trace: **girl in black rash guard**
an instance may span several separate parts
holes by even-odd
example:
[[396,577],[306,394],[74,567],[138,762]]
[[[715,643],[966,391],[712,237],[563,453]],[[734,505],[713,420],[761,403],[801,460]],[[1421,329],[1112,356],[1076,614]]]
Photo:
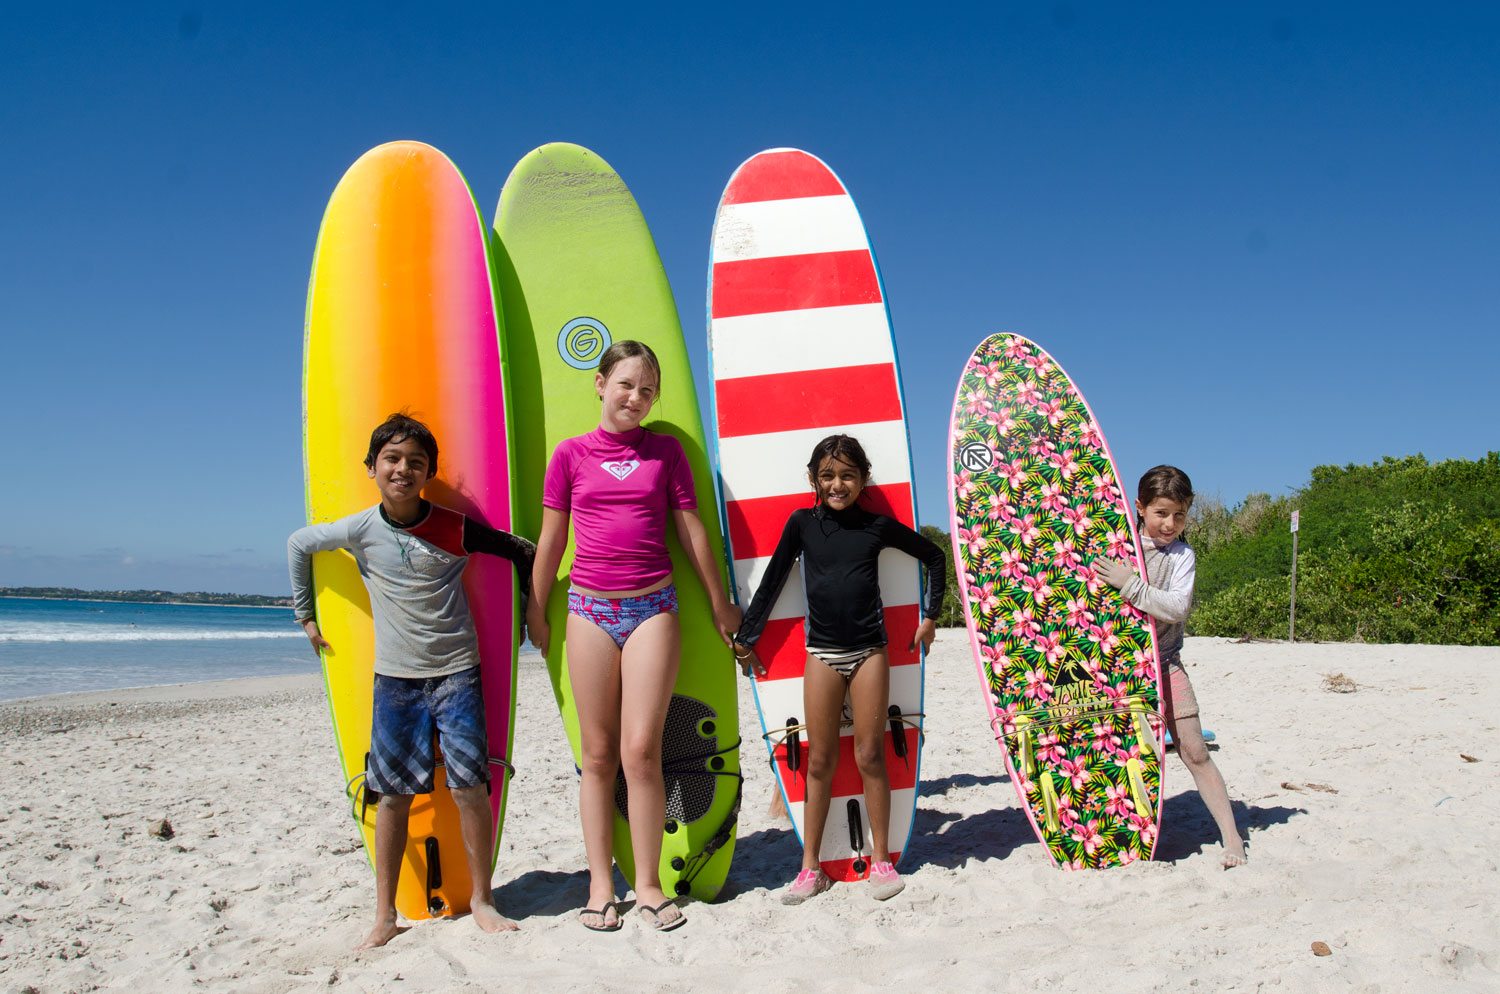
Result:
[[884,760],[884,737],[888,722],[889,666],[885,648],[887,641],[878,579],[878,556],[885,547],[897,548],[922,562],[927,575],[926,599],[912,644],[930,648],[946,585],[946,556],[936,545],[894,519],[859,508],[856,501],[870,478],[870,463],[857,439],[836,434],[817,443],[808,466],[809,481],[818,497],[815,507],[792,512],[735,639],[737,655],[748,671],[766,672],[753,648],[792,568],[800,556],[806,597],[806,659],[803,682],[805,721],[809,749],[804,820],[802,871],[782,895],[783,904],[799,904],[832,885],[818,861],[838,756],[841,718],[846,693],[852,703],[856,759],[864,782],[866,807],[873,839],[871,894],[881,901],[893,896],[905,886],[891,863],[888,846],[890,791]]

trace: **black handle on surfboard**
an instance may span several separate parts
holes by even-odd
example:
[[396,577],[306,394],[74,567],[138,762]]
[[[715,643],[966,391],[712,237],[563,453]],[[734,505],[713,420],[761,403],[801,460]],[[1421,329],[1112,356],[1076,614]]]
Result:
[[864,836],[861,809],[857,799],[850,798],[846,806],[850,845],[851,850],[860,855],[854,860],[853,868],[856,873],[864,873],[867,864],[863,857]]
[[796,717],[789,717],[786,722],[787,733],[784,740],[786,752],[786,762],[788,770],[793,773],[798,772],[800,767],[800,735],[798,731],[799,723]]
[[908,752],[902,711],[899,705],[893,704],[888,708],[889,725],[892,736],[892,745],[895,755],[905,761]]
[[424,844],[427,861],[426,883],[427,903],[430,913],[436,916],[444,910],[445,904],[443,898],[435,893],[442,885],[442,879],[439,842],[435,837],[428,837]]

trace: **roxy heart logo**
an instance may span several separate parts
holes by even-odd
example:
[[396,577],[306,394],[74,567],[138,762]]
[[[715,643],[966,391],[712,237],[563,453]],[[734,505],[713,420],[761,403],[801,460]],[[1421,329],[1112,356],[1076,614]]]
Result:
[[601,466],[619,480],[623,481],[635,471],[640,465],[639,460],[620,460],[602,462]]

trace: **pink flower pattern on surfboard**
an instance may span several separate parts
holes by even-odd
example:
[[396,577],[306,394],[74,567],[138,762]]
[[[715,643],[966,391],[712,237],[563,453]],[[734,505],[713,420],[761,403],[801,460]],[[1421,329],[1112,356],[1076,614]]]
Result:
[[1130,510],[1107,446],[1083,398],[1051,356],[1020,335],[996,334],[980,344],[966,366],[954,406],[950,472],[955,564],[968,627],[992,722],[1027,814],[1059,867],[1100,868],[1152,857],[1160,821],[1162,733],[1159,699],[1160,679],[1151,621],[1098,579],[1094,560],[1113,557],[1139,566],[1140,555]]

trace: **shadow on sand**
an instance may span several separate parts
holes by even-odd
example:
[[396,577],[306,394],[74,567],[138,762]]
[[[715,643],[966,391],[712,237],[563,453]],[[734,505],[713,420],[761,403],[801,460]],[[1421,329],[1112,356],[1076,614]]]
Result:
[[[509,918],[519,921],[535,917],[553,917],[583,909],[589,893],[589,877],[586,868],[568,873],[549,870],[532,870],[493,889],[492,894],[496,908]],[[617,867],[613,875],[616,895],[623,895],[630,892],[630,887]],[[632,900],[619,903],[622,915],[632,909],[636,903]]]
[[[1158,842],[1155,857],[1158,861],[1172,862],[1202,853],[1205,849],[1218,846],[1220,842],[1219,830],[1195,789],[1167,799],[1161,836]],[[1270,826],[1287,824],[1293,818],[1307,813],[1306,809],[1282,806],[1260,807],[1233,800],[1231,804],[1237,826],[1246,842],[1247,851],[1253,852],[1254,835]]]

